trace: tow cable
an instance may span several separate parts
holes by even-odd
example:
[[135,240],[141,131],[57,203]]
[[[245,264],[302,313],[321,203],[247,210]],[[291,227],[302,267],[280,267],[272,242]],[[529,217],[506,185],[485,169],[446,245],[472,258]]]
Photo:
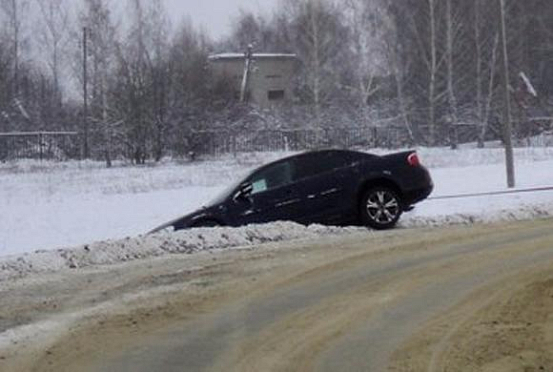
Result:
[[491,196],[511,194],[524,193],[538,192],[553,191],[553,186],[546,186],[548,187],[543,187],[523,189],[511,190],[500,191],[480,193],[461,194],[430,197],[426,200],[441,200],[452,199],[467,198],[476,197]]

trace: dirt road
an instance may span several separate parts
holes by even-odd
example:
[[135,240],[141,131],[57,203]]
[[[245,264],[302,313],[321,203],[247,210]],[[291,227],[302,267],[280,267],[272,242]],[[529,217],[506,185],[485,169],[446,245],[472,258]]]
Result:
[[378,233],[367,232],[315,241],[269,244],[250,249],[164,258],[112,267],[62,273],[0,284],[0,327],[13,330],[0,334],[0,371],[447,371],[553,371],[553,220],[502,225],[397,231]]

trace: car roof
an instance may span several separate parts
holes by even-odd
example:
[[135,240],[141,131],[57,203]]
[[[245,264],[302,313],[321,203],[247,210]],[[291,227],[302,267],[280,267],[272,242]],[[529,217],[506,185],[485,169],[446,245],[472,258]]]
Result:
[[343,149],[320,149],[318,150],[310,150],[299,153],[282,158],[263,165],[254,170],[251,174],[260,170],[278,163],[312,154],[337,153],[351,154],[360,157],[370,158],[379,157],[376,155],[362,152],[358,151]]
[[337,152],[348,153],[356,155],[360,157],[364,157],[371,158],[378,157],[377,155],[350,150],[340,149],[321,149],[319,150],[311,150],[288,156],[265,164],[254,169],[253,169],[239,181],[238,181],[228,188],[228,190],[233,190],[237,188],[241,182],[245,181],[252,177],[256,173],[265,169],[275,164],[292,159],[297,158],[310,154],[321,154],[327,152]]
[[343,149],[320,149],[318,150],[310,150],[281,159],[279,160],[283,160],[292,158],[299,157],[311,154],[337,153],[340,153],[356,155],[360,157],[376,157],[376,155],[368,153],[353,150]]

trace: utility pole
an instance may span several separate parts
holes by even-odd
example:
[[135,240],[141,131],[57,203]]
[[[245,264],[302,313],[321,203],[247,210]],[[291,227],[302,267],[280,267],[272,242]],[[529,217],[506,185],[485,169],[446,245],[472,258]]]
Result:
[[246,101],[247,90],[250,78],[252,58],[253,56],[253,45],[249,43],[247,50],[245,54],[245,64],[240,94],[240,102],[243,103]]
[[514,159],[512,139],[512,117],[510,99],[510,89],[508,51],[506,25],[506,7],[505,0],[499,0],[500,6],[501,23],[502,45],[503,60],[504,94],[504,115],[503,113],[504,129],[503,134],[505,148],[506,162],[507,182],[508,188],[515,188],[515,174]]
[[88,111],[88,90],[87,81],[88,77],[87,64],[87,45],[88,31],[85,26],[83,29],[83,96],[84,100],[83,117],[84,139],[83,157],[88,160],[89,156],[89,144]]

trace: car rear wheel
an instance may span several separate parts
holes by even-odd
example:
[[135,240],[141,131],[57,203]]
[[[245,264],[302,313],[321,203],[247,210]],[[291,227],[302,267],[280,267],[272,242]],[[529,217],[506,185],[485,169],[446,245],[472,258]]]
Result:
[[396,192],[392,189],[388,187],[380,186],[371,189],[365,193],[360,206],[362,222],[369,227],[380,230],[392,228],[396,225],[402,213],[401,200]]

